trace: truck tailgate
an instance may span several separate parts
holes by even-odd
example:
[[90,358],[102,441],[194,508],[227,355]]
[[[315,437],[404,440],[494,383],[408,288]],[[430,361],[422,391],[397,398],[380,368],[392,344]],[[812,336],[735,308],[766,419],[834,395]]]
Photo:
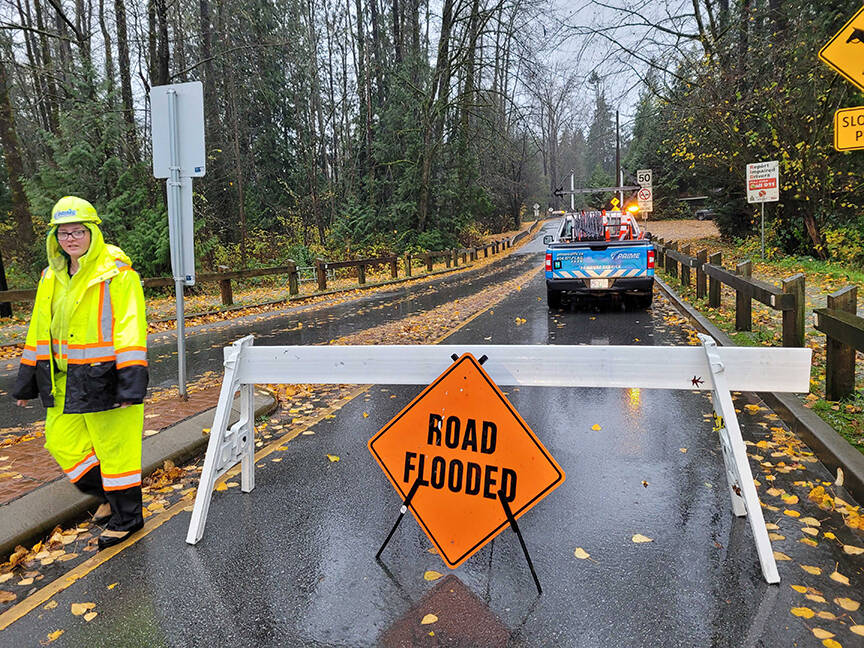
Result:
[[649,243],[637,245],[610,244],[582,245],[578,247],[552,248],[552,267],[551,276],[547,271],[547,277],[555,279],[582,278],[628,278],[653,276],[653,269],[648,270],[648,250],[653,248]]

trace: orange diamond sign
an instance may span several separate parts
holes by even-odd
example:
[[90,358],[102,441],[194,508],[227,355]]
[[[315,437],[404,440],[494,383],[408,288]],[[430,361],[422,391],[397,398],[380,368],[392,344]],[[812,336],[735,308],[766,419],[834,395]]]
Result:
[[421,480],[409,508],[448,566],[454,568],[461,564],[509,525],[499,495],[499,490],[517,519],[564,481],[564,473],[509,401],[471,354],[464,354],[377,433],[368,443],[369,449],[400,496],[404,500],[416,481]]
[[864,91],[864,7],[862,7],[830,41],[819,52],[819,58],[834,69],[860,89]]

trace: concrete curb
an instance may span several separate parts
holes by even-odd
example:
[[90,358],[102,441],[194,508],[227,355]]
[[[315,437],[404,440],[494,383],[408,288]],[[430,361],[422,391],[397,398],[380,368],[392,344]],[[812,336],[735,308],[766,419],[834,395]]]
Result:
[[[864,455],[850,444],[830,426],[811,410],[803,406],[795,395],[786,393],[761,392],[756,394],[810,447],[822,463],[836,474],[837,468],[842,468],[844,475],[844,487],[859,502],[864,502]],[[667,284],[655,275],[655,281],[658,286],[682,314],[686,316],[697,329],[711,336],[722,346],[735,346],[733,341],[707,318],[690,305]]]
[[[17,544],[24,544],[60,524],[78,516],[97,505],[97,499],[80,493],[66,478],[60,478],[0,507],[4,523],[0,532],[0,555],[7,555]],[[201,453],[209,441],[209,436],[202,435],[202,429],[212,425],[215,407],[190,417],[143,440],[143,475],[148,475],[162,466],[164,461],[169,459],[177,463]],[[272,412],[276,405],[276,400],[270,393],[256,390],[255,399],[255,417]],[[232,411],[231,424],[239,418],[239,404],[237,400]]]

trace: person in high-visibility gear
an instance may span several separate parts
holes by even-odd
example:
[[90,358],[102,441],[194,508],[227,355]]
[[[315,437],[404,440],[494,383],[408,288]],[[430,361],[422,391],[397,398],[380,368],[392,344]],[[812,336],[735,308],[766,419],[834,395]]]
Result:
[[141,281],[128,256],[119,248],[106,244],[98,225],[102,221],[89,201],[67,195],[54,205],[47,240],[48,266],[41,275],[13,396],[20,407],[38,395],[46,409],[45,446],[74,485],[83,492],[103,500],[93,517],[95,522],[108,522],[98,541],[100,549],[119,543],[143,526],[141,482],[143,421],[143,404],[148,382],[148,366],[146,352],[147,325]]

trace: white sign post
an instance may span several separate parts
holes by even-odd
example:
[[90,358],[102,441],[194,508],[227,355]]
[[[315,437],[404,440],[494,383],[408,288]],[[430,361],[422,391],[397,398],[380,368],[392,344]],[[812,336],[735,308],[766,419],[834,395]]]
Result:
[[764,260],[764,224],[765,202],[779,202],[779,161],[770,161],[757,163],[748,164],[746,174],[748,203],[761,203],[761,255]]
[[637,183],[641,186],[637,193],[637,200],[640,212],[644,214],[644,219],[647,220],[647,214],[653,211],[653,173],[651,169],[637,170]]
[[177,324],[178,366],[178,387],[181,398],[187,398],[185,344],[184,285],[195,285],[194,229],[192,195],[192,177],[202,177],[206,171],[206,158],[204,134],[203,89],[201,82],[186,83],[152,87],[150,95],[154,178],[166,178],[172,272],[175,284]]

